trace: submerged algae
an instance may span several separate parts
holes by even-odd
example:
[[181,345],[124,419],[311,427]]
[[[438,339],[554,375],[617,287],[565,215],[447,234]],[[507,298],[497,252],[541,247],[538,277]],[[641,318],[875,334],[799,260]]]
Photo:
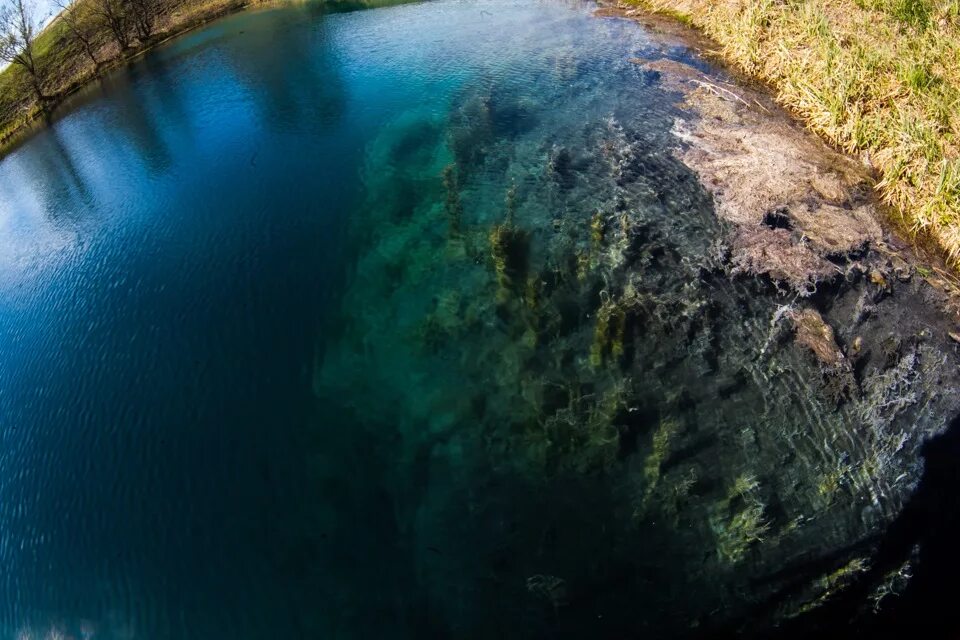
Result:
[[728,564],[735,564],[742,561],[751,546],[764,541],[764,537],[770,529],[770,522],[764,517],[767,507],[763,500],[759,491],[759,484],[753,476],[740,475],[736,478],[729,489],[724,500],[717,504],[715,515],[711,521],[711,525],[717,537],[717,552],[721,561]]

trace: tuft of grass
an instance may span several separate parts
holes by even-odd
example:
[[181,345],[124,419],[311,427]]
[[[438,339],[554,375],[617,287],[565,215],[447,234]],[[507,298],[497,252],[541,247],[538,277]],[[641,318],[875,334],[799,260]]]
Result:
[[929,91],[942,82],[942,79],[930,70],[929,67],[921,63],[911,63],[907,65],[901,65],[902,80],[914,94],[920,94]]
[[887,3],[886,9],[888,13],[901,22],[917,27],[925,28],[929,25],[933,12],[931,4],[928,0],[893,0]]
[[896,211],[906,230],[932,238],[955,268],[960,266],[960,55],[960,0],[627,0],[645,8],[671,15],[679,14],[719,44],[721,55],[745,72],[775,87],[780,101],[823,138],[844,151],[861,156],[881,175],[878,187],[884,201]]

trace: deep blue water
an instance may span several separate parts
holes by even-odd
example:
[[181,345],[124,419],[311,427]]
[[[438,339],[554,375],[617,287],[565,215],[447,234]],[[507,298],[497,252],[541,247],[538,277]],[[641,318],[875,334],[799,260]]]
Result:
[[[555,2],[441,2],[334,14],[315,4],[237,15],[164,47],[77,97],[56,120],[0,164],[0,638],[280,638],[537,637],[585,628],[583,620],[629,618],[635,581],[599,590],[603,612],[587,597],[568,627],[556,627],[563,593],[542,586],[554,574],[589,585],[613,560],[595,557],[624,509],[603,503],[594,481],[538,480],[604,463],[611,454],[598,435],[596,458],[580,460],[555,438],[518,445],[486,428],[526,399],[528,355],[510,356],[538,341],[528,330],[503,329],[508,342],[487,339],[507,317],[488,261],[490,228],[513,208],[531,229],[559,228],[565,218],[586,226],[603,195],[587,178],[605,140],[626,136],[664,157],[673,106],[631,58],[684,57],[686,52],[656,43],[632,22],[593,19],[590,4]],[[713,232],[702,195],[689,175],[676,167],[644,206],[664,208],[676,223]],[[443,167],[457,165],[466,230],[447,246],[450,203]],[[586,355],[593,328],[561,330]],[[533,197],[547,167],[557,172],[550,197]],[[555,247],[533,231],[534,259]],[[473,328],[450,342],[457,322]]]

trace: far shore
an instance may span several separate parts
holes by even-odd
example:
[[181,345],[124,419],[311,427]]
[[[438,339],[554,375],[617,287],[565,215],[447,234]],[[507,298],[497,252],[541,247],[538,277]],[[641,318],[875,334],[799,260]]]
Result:
[[[39,66],[44,72],[43,86],[46,99],[41,106],[28,90],[24,71],[13,64],[0,71],[0,159],[27,139],[55,110],[66,99],[110,71],[135,61],[162,44],[226,16],[250,9],[264,9],[291,4],[301,0],[208,0],[200,3],[187,0],[160,0],[161,12],[157,17],[154,34],[144,42],[131,37],[131,46],[122,52],[108,37],[105,30],[96,35],[95,47],[98,63],[95,67],[84,55],[59,17],[52,19],[36,40],[35,48]],[[398,4],[408,0],[325,0],[328,4],[336,6],[376,6]],[[92,0],[76,0],[78,8],[82,11]],[[91,19],[88,14],[81,14],[81,19]]]
[[135,60],[157,46],[219,18],[255,6],[265,6],[283,0],[213,0],[193,7],[186,5],[174,9],[162,16],[154,37],[149,42],[135,42],[131,48],[122,52],[103,36],[97,44],[96,54],[100,64],[95,68],[91,61],[83,59],[75,44],[70,41],[69,32],[59,24],[60,18],[53,19],[37,38],[36,45],[38,62],[45,73],[44,86],[48,98],[42,106],[24,89],[24,73],[14,64],[0,72],[0,155],[5,155],[21,142],[64,100],[105,73]]

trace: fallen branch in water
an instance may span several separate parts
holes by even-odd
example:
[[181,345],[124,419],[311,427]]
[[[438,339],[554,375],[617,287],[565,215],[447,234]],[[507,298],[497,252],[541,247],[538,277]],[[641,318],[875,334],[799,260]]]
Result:
[[700,80],[694,79],[693,82],[717,96],[723,98],[726,96],[730,97],[748,107],[752,106],[741,97],[732,91],[730,90],[715,84]]

